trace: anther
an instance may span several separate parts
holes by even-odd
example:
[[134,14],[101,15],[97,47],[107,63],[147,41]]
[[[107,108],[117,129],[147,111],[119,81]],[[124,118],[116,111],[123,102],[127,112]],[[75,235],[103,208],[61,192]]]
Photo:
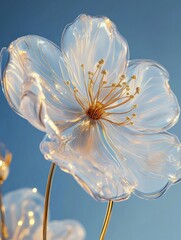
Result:
[[121,74],[120,80],[122,80],[126,78],[126,75],[124,73],[122,76]]
[[139,94],[140,92],[140,87],[137,87],[136,89],[136,93]]
[[102,70],[101,74],[102,73],[104,75],[108,74],[107,73],[107,71],[106,70]]
[[91,78],[93,76],[93,72],[89,71],[88,70],[88,74]]
[[132,75],[132,77],[131,78],[135,80],[137,79],[136,75]]
[[84,68],[84,64],[81,64],[81,67]]
[[133,99],[134,97],[134,95],[130,95],[130,99]]
[[78,89],[76,88],[74,88],[74,92],[77,93],[78,91]]
[[138,106],[139,105],[135,104],[134,103],[133,108],[138,108]]
[[98,62],[100,65],[104,64],[104,59],[102,59]]
[[133,112],[132,117],[136,117],[136,114],[134,113]]

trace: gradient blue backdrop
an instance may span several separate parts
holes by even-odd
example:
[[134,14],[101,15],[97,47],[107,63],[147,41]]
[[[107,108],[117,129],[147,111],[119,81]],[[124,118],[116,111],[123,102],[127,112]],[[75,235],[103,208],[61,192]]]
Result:
[[[36,34],[47,38],[59,45],[61,34],[65,25],[73,21],[79,14],[84,13],[92,15],[104,15],[113,20],[122,34],[128,41],[131,52],[131,59],[138,58],[142,58],[153,59],[163,64],[168,70],[171,76],[171,86],[181,102],[181,27],[181,0],[129,0],[125,1],[119,0],[31,0],[0,0],[0,48],[7,46],[13,40],[21,36],[28,34]],[[180,239],[181,213],[181,183],[172,188],[161,198],[155,201],[144,201],[133,196],[128,201],[116,204],[107,237],[110,240],[161,240]],[[8,105],[1,91],[0,92],[0,141],[4,142],[13,153],[13,162],[11,168],[11,174],[4,187],[4,191],[6,192],[23,187],[37,187],[43,195],[50,163],[45,160],[39,150],[39,144],[43,136],[43,134],[34,128],[27,122],[14,113]],[[106,205],[101,203],[97,203],[86,194],[70,176],[62,172],[58,169],[56,173],[55,182],[53,187],[51,209],[53,219],[75,218],[81,221],[87,229],[87,240],[97,240],[100,232]],[[180,122],[171,131],[181,137]]]

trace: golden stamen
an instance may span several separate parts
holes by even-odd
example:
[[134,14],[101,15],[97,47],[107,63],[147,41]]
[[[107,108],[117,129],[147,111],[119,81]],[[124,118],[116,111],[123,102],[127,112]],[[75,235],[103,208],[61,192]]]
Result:
[[[133,119],[137,116],[136,113],[132,113],[131,116],[126,116],[128,114],[138,107],[138,105],[134,104],[126,111],[109,111],[120,107],[126,104],[134,99],[136,95],[140,93],[140,87],[136,87],[134,92],[131,91],[132,81],[137,79],[137,75],[133,75],[128,79],[124,73],[119,77],[118,81],[113,82],[112,84],[108,84],[108,82],[105,78],[106,74],[109,81],[109,78],[106,69],[103,69],[104,59],[100,59],[97,63],[95,71],[87,71],[87,81],[86,79],[85,68],[84,64],[81,64],[83,80],[87,99],[80,93],[79,88],[74,85],[69,81],[65,81],[66,86],[70,89],[71,92],[74,96],[76,100],[83,109],[85,113],[90,119],[95,120],[105,120],[109,122],[118,126],[132,125],[134,124]],[[115,122],[111,120],[107,117],[115,114],[119,114],[122,116],[125,114],[125,119],[119,122]]]

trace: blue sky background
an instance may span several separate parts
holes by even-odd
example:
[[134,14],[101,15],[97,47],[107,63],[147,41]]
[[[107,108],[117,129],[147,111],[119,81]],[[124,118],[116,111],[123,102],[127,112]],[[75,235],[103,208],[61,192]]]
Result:
[[[65,25],[73,21],[79,14],[84,13],[92,15],[105,15],[114,21],[122,35],[127,39],[130,47],[131,59],[140,58],[153,59],[159,62],[166,67],[170,74],[171,78],[171,86],[181,103],[181,0],[129,0],[125,1],[119,0],[31,0],[0,0],[0,48],[6,46],[15,39],[23,35],[32,34],[43,36],[58,44],[60,43],[60,38]],[[107,236],[108,240],[161,240],[180,239],[181,209],[181,183],[170,189],[163,197],[155,201],[145,201],[133,196],[128,201],[115,204],[113,216]],[[4,193],[22,187],[37,187],[43,195],[50,163],[44,159],[39,150],[39,144],[44,135],[34,128],[27,122],[13,112],[8,105],[1,90],[0,90],[0,141],[4,142],[13,153],[13,160],[11,168],[11,174],[4,187]],[[87,240],[96,240],[98,239],[104,215],[106,204],[96,202],[83,191],[73,179],[73,178],[57,169],[52,194],[51,211],[53,219],[75,218],[81,221],[87,229]],[[181,138],[181,123],[179,123],[171,130]]]

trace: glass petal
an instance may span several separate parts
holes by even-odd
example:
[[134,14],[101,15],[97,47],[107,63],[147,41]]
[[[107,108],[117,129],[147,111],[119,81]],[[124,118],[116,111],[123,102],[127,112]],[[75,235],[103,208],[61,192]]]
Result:
[[6,223],[8,227],[9,239],[14,240],[20,239],[25,240],[32,240],[32,238],[33,234],[37,231],[37,227],[39,227],[42,223],[43,212],[44,202],[44,198],[39,194],[30,189],[23,189],[15,191],[9,193],[5,195],[3,200],[4,202]]
[[124,156],[125,160],[125,164],[129,170],[127,177],[129,182],[129,172],[132,172],[131,178],[134,178],[136,183],[134,193],[143,198],[149,199],[152,198],[156,198],[162,195],[172,182],[174,183],[180,180],[181,164],[181,150],[180,143],[176,136],[170,134],[166,132],[153,134],[141,134],[130,131],[124,127],[117,127],[106,122],[104,123],[106,130],[106,135],[108,135],[112,146],[114,145],[119,155]]
[[[124,73],[127,66],[127,60],[129,56],[128,50],[128,46],[126,40],[121,36],[116,27],[108,18],[104,17],[93,17],[85,15],[80,15],[74,22],[66,27],[63,34],[62,39],[62,51],[64,52],[71,67],[76,76],[76,87],[85,94],[85,81],[89,79],[87,73],[96,71],[98,63],[101,59],[104,59],[103,69],[107,70],[107,81],[111,82],[116,80],[120,75]],[[81,67],[82,63],[84,66],[84,75]]]
[[67,81],[71,81],[71,72],[67,70],[60,49],[55,44],[44,38],[37,36],[30,36],[32,35],[22,37],[11,43],[8,49],[9,53],[9,61],[5,69],[3,76],[3,82],[4,90],[7,100],[14,109],[17,112],[29,121],[36,127],[41,130],[45,131],[45,122],[47,122],[47,116],[50,116],[51,120],[56,123],[60,121],[60,123],[67,121],[67,124],[78,119],[82,113],[82,109],[65,83]]
[[[171,90],[168,82],[169,80],[169,75],[167,71],[161,66],[155,62],[151,61],[141,60],[136,60],[134,61],[130,61],[129,63],[127,75],[127,81],[134,75],[136,76],[136,80],[132,80],[129,84],[132,94],[134,94],[136,87],[140,87],[140,93],[136,95],[134,99],[127,104],[126,104],[126,109],[122,108],[122,106],[114,110],[116,112],[122,112],[128,110],[135,104],[139,106],[133,111],[137,115],[134,119],[134,125],[129,127],[133,130],[138,131],[155,132],[159,132],[170,128],[177,122],[180,113],[180,109],[177,100],[175,96]],[[117,114],[109,118],[116,122],[120,122],[123,115]]]
[[[49,223],[47,236],[49,240],[84,240],[86,234],[84,228],[79,222],[72,220],[66,220],[62,221],[54,221]],[[39,228],[35,235],[34,236],[33,240],[41,239],[42,232],[42,228]]]
[[110,147],[105,136],[104,131],[99,123],[93,122],[86,117],[81,123],[76,124],[71,128],[64,131],[59,138],[52,140],[48,138],[45,138],[41,145],[41,151],[45,154],[45,158],[52,160],[64,171],[70,173],[87,192],[96,199],[101,201],[110,200],[120,200],[127,199],[130,194],[130,185],[125,179],[123,167],[124,163],[123,158],[119,156],[122,160],[122,162],[118,160],[114,152],[113,148]]

